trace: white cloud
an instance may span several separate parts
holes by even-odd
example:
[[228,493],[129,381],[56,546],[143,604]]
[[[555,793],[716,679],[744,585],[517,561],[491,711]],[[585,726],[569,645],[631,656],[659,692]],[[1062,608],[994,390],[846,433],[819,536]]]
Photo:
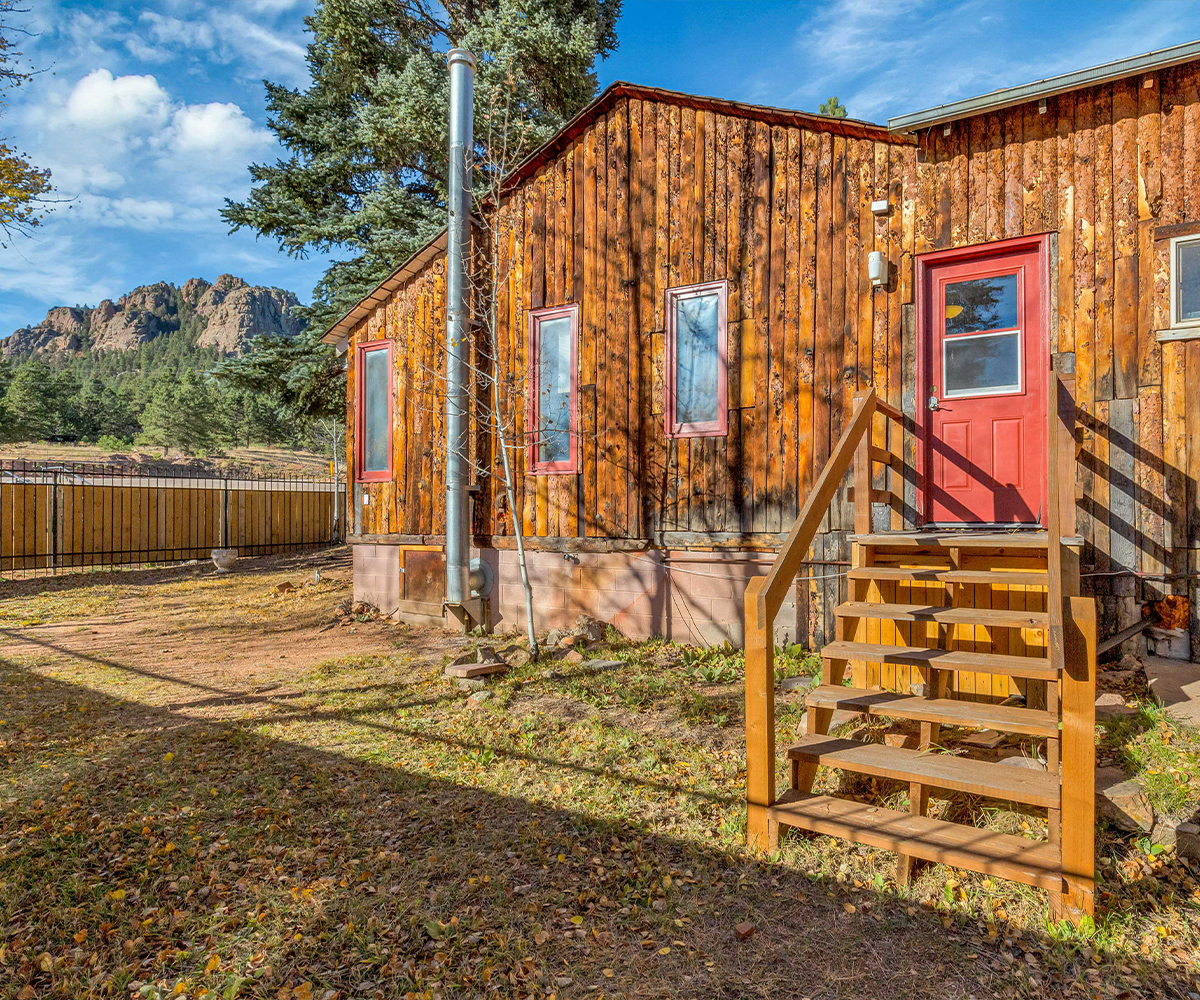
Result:
[[100,130],[118,130],[161,127],[168,119],[170,98],[153,75],[115,77],[109,70],[101,68],[93,71],[78,82],[66,102],[66,119],[71,125]]
[[117,190],[125,184],[125,176],[97,162],[82,161],[62,164],[52,164],[52,174],[54,183],[59,189],[72,192],[95,191],[110,191]]
[[67,214],[75,214],[77,219],[96,225],[143,230],[158,229],[175,220],[177,214],[174,202],[158,199],[142,199],[131,197],[112,198],[98,195],[81,194],[70,207]]
[[139,18],[140,23],[144,25],[151,39],[162,45],[186,48],[211,49],[216,45],[216,36],[212,25],[206,21],[195,19],[185,21],[175,17],[163,15],[154,11],[144,11]]
[[239,159],[239,167],[244,167],[246,154],[272,145],[275,140],[271,133],[254,125],[236,103],[214,103],[187,105],[174,111],[168,143],[172,152],[179,155],[213,154],[222,160]]
[[213,10],[212,19],[222,40],[236,50],[241,58],[244,74],[253,79],[282,78],[282,82],[298,86],[310,83],[310,76],[305,59],[307,49],[300,42],[274,31],[259,23],[232,12],[230,8],[224,7]]

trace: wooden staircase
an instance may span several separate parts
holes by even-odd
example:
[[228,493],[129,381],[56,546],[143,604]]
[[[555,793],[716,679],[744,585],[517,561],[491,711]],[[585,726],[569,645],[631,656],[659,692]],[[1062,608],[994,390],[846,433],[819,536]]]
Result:
[[[898,854],[897,880],[907,882],[915,859],[943,863],[1046,888],[1054,917],[1080,918],[1092,912],[1094,865],[1094,604],[1078,596],[1078,540],[1059,529],[1074,522],[1074,413],[1069,386],[1052,375],[1049,419],[1050,511],[1048,530],[872,531],[869,505],[857,503],[852,565],[847,574],[848,600],[836,609],[836,639],[823,648],[821,683],[807,694],[807,733],[788,749],[790,788],[775,798],[773,620],[825,510],[855,457],[855,496],[887,501],[886,479],[900,471],[892,453],[873,443],[888,436],[874,425],[876,415],[902,427],[904,417],[868,392],[860,395],[848,426],[769,575],[751,582],[746,594],[748,838],[753,846],[775,850],[781,827],[792,827],[891,850]],[[1005,834],[930,817],[929,799],[964,794],[1045,811],[1048,832],[1044,841]],[[943,748],[942,727],[984,728],[1021,736],[1043,748],[1045,770],[1018,766]],[[908,812],[812,792],[818,766],[893,780],[908,785]],[[834,711],[919,722],[919,744],[915,750],[830,736]],[[876,466],[882,464],[885,489],[876,488]]]

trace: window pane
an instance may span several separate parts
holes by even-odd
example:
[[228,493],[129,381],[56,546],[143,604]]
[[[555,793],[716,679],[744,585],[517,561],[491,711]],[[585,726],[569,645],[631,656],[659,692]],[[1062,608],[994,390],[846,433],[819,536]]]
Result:
[[677,336],[675,354],[676,422],[680,424],[709,423],[718,421],[719,342],[718,319],[719,295],[714,293],[680,299],[676,303]]
[[379,472],[388,470],[389,406],[389,389],[388,352],[385,348],[364,352],[363,359],[364,423],[363,472]]
[[570,441],[571,408],[570,403],[571,377],[571,317],[566,316],[542,321],[538,324],[538,432],[538,462],[570,462]]
[[943,341],[944,359],[944,395],[985,394],[989,391],[1012,391],[1020,389],[1020,332],[955,339]]
[[1177,244],[1177,302],[1178,314],[1176,319],[1180,321],[1200,319],[1200,241],[1191,241]]
[[950,335],[1018,327],[1018,280],[1016,274],[998,276],[948,283],[945,287],[945,334]]

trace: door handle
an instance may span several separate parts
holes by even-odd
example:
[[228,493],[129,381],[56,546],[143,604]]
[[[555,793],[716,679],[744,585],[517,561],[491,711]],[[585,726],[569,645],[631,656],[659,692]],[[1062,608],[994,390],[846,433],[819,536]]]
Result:
[[940,408],[940,403],[937,396],[931,394],[928,400],[928,409],[931,411],[938,411]]

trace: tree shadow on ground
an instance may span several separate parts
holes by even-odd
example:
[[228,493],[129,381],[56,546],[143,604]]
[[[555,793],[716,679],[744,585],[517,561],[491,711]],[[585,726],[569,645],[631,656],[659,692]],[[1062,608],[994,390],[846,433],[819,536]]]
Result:
[[[470,776],[494,764],[485,748],[463,748],[461,782],[435,778],[318,737],[320,716],[298,712],[287,718],[296,740],[266,735],[260,719],[214,721],[113,696],[0,661],[0,919],[0,996],[130,996],[131,984],[160,984],[167,992],[276,998],[450,996],[879,998],[1056,997],[1093,995],[1086,955],[981,940],[974,928],[895,896],[819,879],[704,844],[659,834],[570,808],[471,786]],[[1131,995],[1186,997],[1198,987],[1187,973],[1121,956],[1123,963]],[[736,940],[736,923],[756,926],[748,940]],[[351,714],[346,726],[369,724]]]

